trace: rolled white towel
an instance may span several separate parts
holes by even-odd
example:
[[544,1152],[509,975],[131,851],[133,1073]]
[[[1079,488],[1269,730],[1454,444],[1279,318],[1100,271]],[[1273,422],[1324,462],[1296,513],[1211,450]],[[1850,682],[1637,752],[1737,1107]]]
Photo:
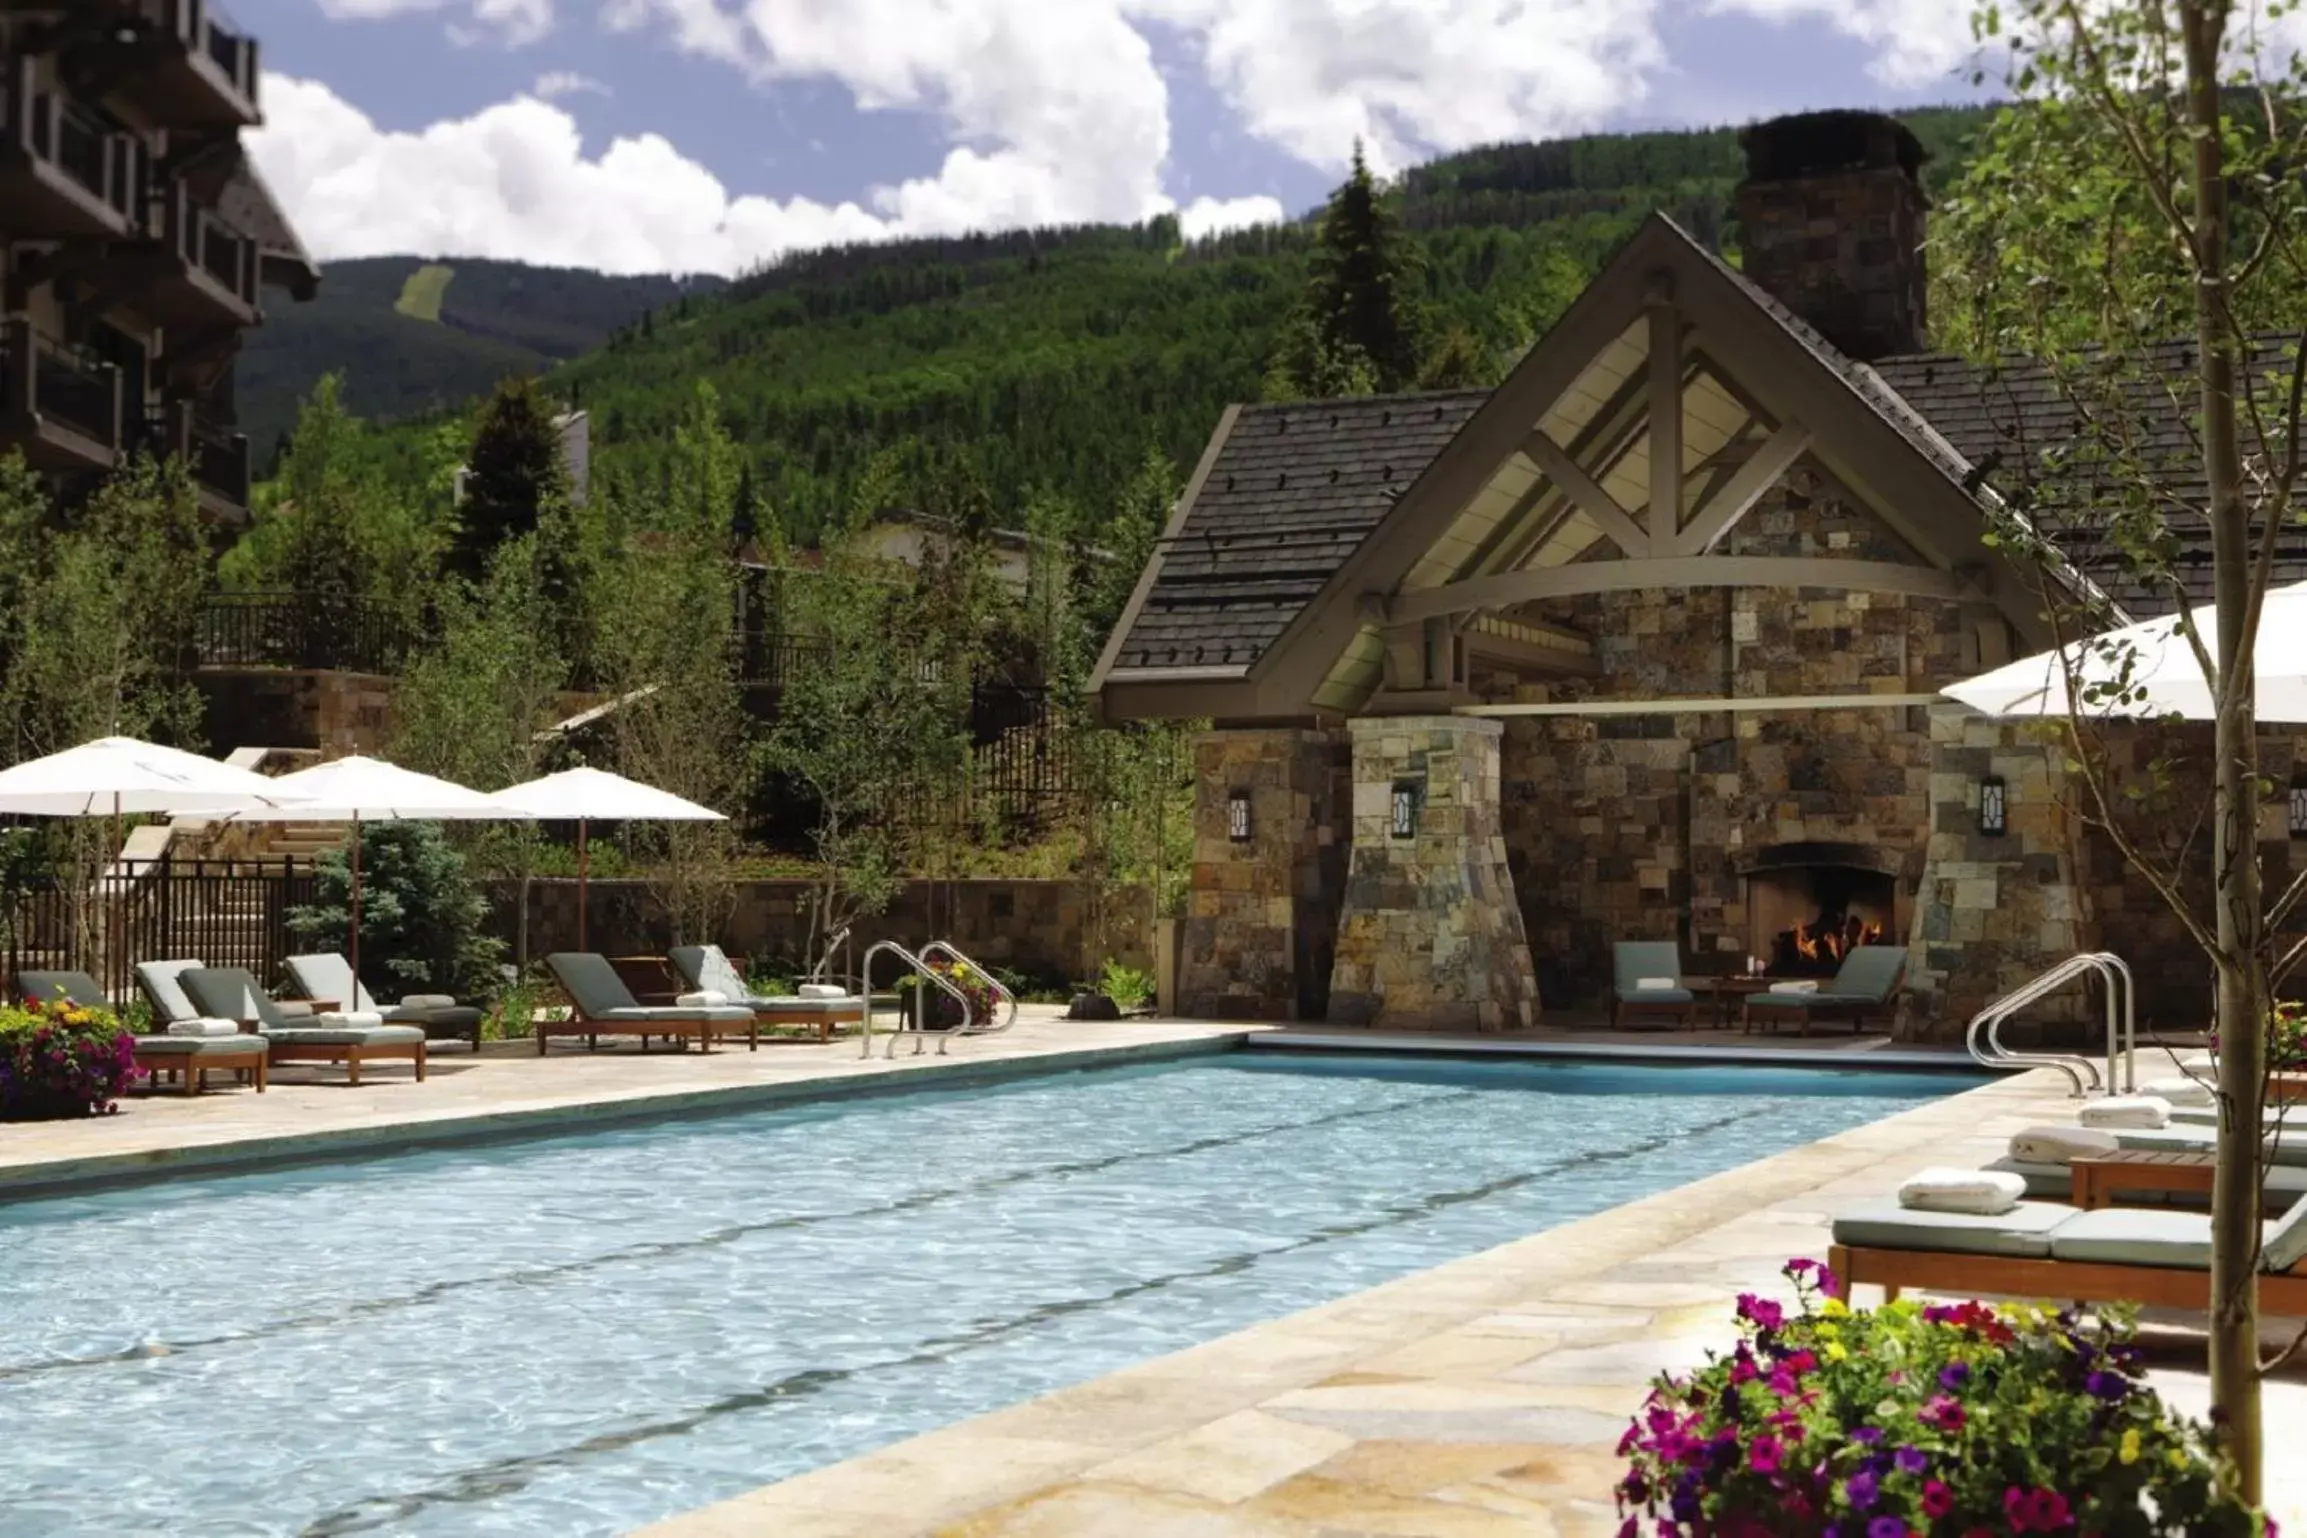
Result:
[[1998,1215],[2014,1209],[2026,1194],[2026,1182],[2020,1175],[2007,1171],[1934,1167],[1915,1173],[1899,1188],[1900,1205],[1909,1209],[1981,1215]]
[[421,993],[406,995],[399,1001],[399,1007],[417,1009],[442,1009],[456,1007],[458,1001],[453,995]]
[[1635,991],[1654,991],[1675,989],[1679,986],[1676,977],[1644,977],[1636,980]]
[[678,1007],[693,1008],[726,1006],[730,1001],[724,992],[709,989],[683,993],[677,996],[675,1003]]
[[385,1022],[381,1013],[373,1011],[334,1011],[318,1013],[314,1018],[321,1028],[341,1030],[381,1028]]
[[1766,991],[1773,994],[1790,995],[1810,994],[1819,991],[1819,983],[1815,980],[1795,980],[1770,983]]
[[798,996],[805,999],[840,999],[850,997],[850,990],[843,985],[805,982],[798,985]]
[[312,1018],[318,1014],[310,1002],[299,1000],[281,1000],[275,1002],[275,1009],[284,1016],[300,1019]]
[[2140,1129],[2159,1129],[2170,1125],[2171,1102],[2147,1094],[2107,1098],[2087,1103],[2077,1114],[2077,1125],[2087,1128]]
[[2204,1108],[2214,1104],[2215,1098],[2211,1085],[2201,1079],[2185,1076],[2151,1079],[2141,1086],[2140,1094],[2165,1100],[2170,1106]]
[[2195,1051],[2177,1057],[2176,1066],[2183,1073],[2209,1075],[2216,1073],[2215,1055],[2208,1051]]
[[2115,1152],[2122,1146],[2113,1132],[2085,1127],[2041,1125],[2025,1129],[2013,1135],[2009,1145],[2010,1156],[2018,1162],[2064,1166],[2071,1164],[2075,1158]]
[[166,1034],[176,1037],[205,1038],[226,1037],[240,1034],[240,1026],[235,1022],[219,1018],[205,1017],[197,1019],[172,1022],[166,1027]]

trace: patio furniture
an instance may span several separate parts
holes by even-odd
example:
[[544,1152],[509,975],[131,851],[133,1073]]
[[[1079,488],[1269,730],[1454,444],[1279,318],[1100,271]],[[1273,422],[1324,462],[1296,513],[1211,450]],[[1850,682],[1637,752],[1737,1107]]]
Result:
[[[2210,1223],[2205,1213],[2115,1207],[2085,1211],[2045,1203],[2023,1202],[2008,1212],[1991,1216],[1915,1211],[1890,1203],[1872,1203],[1835,1219],[1828,1263],[1845,1298],[1856,1285],[1880,1285],[1893,1300],[1904,1290],[2192,1308],[2208,1307]],[[2307,1196],[2263,1228],[2259,1300],[2270,1314],[2307,1314]]]
[[574,1011],[568,1020],[537,1019],[534,1026],[538,1055],[545,1055],[550,1035],[585,1036],[589,1049],[596,1049],[600,1035],[638,1035],[646,1053],[651,1037],[661,1035],[683,1044],[692,1037],[709,1053],[718,1037],[741,1029],[747,1034],[751,1051],[759,1048],[759,1022],[753,1010],[743,1006],[640,1006],[608,960],[595,953],[561,952],[548,956],[547,964]]
[[703,992],[719,992],[733,1005],[752,1009],[756,1023],[767,1025],[802,1025],[816,1028],[818,1042],[830,1041],[836,1025],[862,1023],[866,1001],[860,996],[843,992],[818,996],[796,995],[762,995],[753,993],[718,945],[676,946],[668,954],[673,970],[686,989]]
[[2070,1166],[2072,1204],[2080,1209],[2093,1210],[2119,1205],[2116,1198],[2125,1195],[2198,1196],[2208,1203],[2216,1164],[2215,1156],[2208,1151],[2132,1149],[2075,1159]]
[[1738,973],[1715,976],[1690,977],[1683,979],[1685,985],[1702,996],[1713,999],[1713,1013],[1716,1025],[1727,1030],[1734,1022],[1734,1018],[1746,998],[1767,989],[1770,979],[1752,974]]
[[478,1008],[454,1002],[434,1003],[420,996],[384,1006],[377,1003],[354,975],[348,961],[340,954],[324,953],[287,957],[286,966],[291,981],[308,1000],[332,1001],[352,1011],[380,1014],[387,1024],[415,1026],[424,1030],[429,1039],[468,1040],[476,1053],[480,1048],[484,1012]]
[[1906,962],[1904,947],[1862,945],[1854,947],[1842,962],[1835,976],[1812,992],[1760,992],[1747,997],[1741,1011],[1745,1026],[1791,1019],[1806,1025],[1813,1019],[1849,1018],[1855,1035],[1874,1016],[1888,1017],[1894,1010]]
[[245,968],[192,968],[179,973],[177,983],[204,1015],[234,1020],[255,1030],[269,1045],[271,1062],[343,1063],[351,1085],[359,1085],[365,1063],[408,1060],[419,1083],[426,1077],[427,1035],[417,1026],[375,1023],[377,1016],[291,1009],[269,997]]
[[1686,1028],[1694,1025],[1699,1005],[1697,994],[1683,980],[1679,947],[1676,942],[1620,941],[1613,946],[1614,974],[1611,1021],[1612,1029],[1620,1028],[1628,1016],[1667,1014],[1679,1018]]
[[[261,1093],[267,1088],[268,1045],[262,1038],[246,1035],[201,1037],[163,1034],[135,1036],[134,1054],[137,1066],[158,1079],[164,1073],[176,1078],[186,1096],[200,1093],[209,1070],[229,1071]],[[17,992],[26,998],[41,1001],[62,998],[82,1007],[109,1010],[113,1007],[98,983],[86,972],[66,970],[26,970],[16,975]]]

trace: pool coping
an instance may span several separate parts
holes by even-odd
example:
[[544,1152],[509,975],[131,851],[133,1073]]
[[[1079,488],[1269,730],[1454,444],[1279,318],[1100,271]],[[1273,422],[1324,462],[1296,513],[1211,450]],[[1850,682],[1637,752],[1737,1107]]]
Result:
[[731,1115],[781,1105],[887,1096],[1077,1071],[1087,1068],[1174,1060],[1234,1052],[1260,1033],[1246,1026],[1190,1038],[1087,1046],[1005,1057],[924,1056],[878,1072],[836,1067],[810,1078],[710,1086],[345,1127],[0,1165],[0,1206],[169,1181],[342,1161],[356,1161],[445,1147],[462,1148],[538,1139],[609,1127]]
[[1804,1047],[1586,1041],[1486,1040],[1470,1036],[1440,1040],[1413,1034],[1364,1031],[1343,1032],[1285,1028],[1259,1034],[1256,1050],[1339,1052],[1400,1055],[1604,1062],[1652,1065],[1789,1067],[1818,1069],[1953,1073],[1990,1080],[2025,1070],[1990,1067],[1961,1051],[1882,1047],[1861,1043],[1851,1047]]
[[[1385,1510],[1387,1532],[1610,1534],[1618,1530],[1607,1487],[1619,1467],[1608,1451],[1656,1367],[1642,1353],[1657,1330],[1679,1347],[1724,1345],[1732,1296],[1761,1279],[1726,1282],[1702,1256],[1736,1251],[1736,1237],[1782,1259],[1781,1238],[1809,1228],[1801,1253],[1824,1253],[1824,1217],[1851,1200],[1877,1196],[1921,1165],[1989,1158],[2010,1132],[2067,1105],[2063,1081],[2042,1069],[1959,1092],[1613,1208],[838,1462],[637,1528],[634,1538],[907,1538],[1041,1538],[1049,1534],[1189,1531],[1308,1534],[1360,1527],[1257,1505],[1295,1493]],[[1470,1346],[1488,1357],[1562,1313],[1654,1305],[1622,1382],[1572,1376],[1557,1390],[1467,1364]],[[1405,1525],[1403,1469],[1423,1455],[1447,1466],[1474,1445],[1495,1447],[1524,1477],[1492,1476],[1479,1489],[1454,1467],[1447,1511],[1419,1506],[1429,1525]],[[1608,1423],[1597,1445],[1574,1449],[1547,1436],[1528,1443],[1510,1429],[1515,1417],[1547,1404]],[[1323,1414],[1449,1421],[1423,1440],[1397,1427],[1343,1435]],[[1628,1346],[1580,1347],[1574,1334],[1538,1344],[1590,1358]]]

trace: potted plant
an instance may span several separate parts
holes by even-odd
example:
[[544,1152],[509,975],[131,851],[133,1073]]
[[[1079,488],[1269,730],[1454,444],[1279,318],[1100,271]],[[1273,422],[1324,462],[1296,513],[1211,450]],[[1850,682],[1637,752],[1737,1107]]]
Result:
[[134,1055],[134,1036],[110,1010],[88,1008],[59,999],[0,1006],[0,1120],[66,1119],[109,1113],[116,1109],[117,1097],[139,1074]]
[[[949,992],[915,974],[907,974],[897,982],[910,1028],[937,1031],[957,1029],[963,1022],[962,1003]],[[965,963],[940,959],[927,962],[928,970],[960,991],[967,999],[971,1023],[984,1026],[995,1013],[997,999],[992,980],[981,971]]]
[[1797,1288],[1794,1307],[1748,1294],[1738,1301],[1739,1343],[1693,1375],[1662,1378],[1618,1447],[1629,1466],[1616,1491],[1626,1538],[1755,1538],[1836,1533],[1843,1538],[1968,1538],[1974,1534],[2186,1535],[2190,1538],[2273,1538],[2275,1524],[2223,1494],[2222,1468],[2207,1429],[2176,1415],[2145,1385],[2129,1319],[2117,1312],[2092,1319],[2027,1306],[1923,1305],[1909,1299],[1858,1312],[1834,1297],[1832,1277],[1814,1261],[1792,1261],[1785,1271]]

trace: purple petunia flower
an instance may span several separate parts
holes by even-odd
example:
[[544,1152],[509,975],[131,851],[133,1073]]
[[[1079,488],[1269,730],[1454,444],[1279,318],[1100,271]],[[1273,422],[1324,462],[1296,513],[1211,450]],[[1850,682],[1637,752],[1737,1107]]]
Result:
[[1942,1388],[1951,1393],[1960,1391],[1968,1381],[1970,1374],[1970,1365],[1959,1360],[1948,1364],[1939,1371],[1938,1380]]
[[1870,1472],[1862,1471],[1851,1476],[1845,1483],[1845,1496],[1856,1511],[1864,1512],[1872,1509],[1879,1498],[1879,1479]]
[[1895,1466],[1899,1472],[1911,1475],[1919,1475],[1925,1472],[1929,1465],[1929,1458],[1919,1448],[1910,1445],[1899,1448],[1894,1459]]
[[2119,1374],[2103,1371],[2093,1371],[2085,1379],[2085,1390],[2094,1397],[2109,1402],[2118,1402],[2127,1397],[2131,1391],[2131,1384]]
[[1869,1525],[1867,1531],[1867,1538],[1909,1538],[1910,1530],[1905,1522],[1895,1517],[1886,1516],[1874,1519]]
[[1859,1426],[1850,1432],[1851,1441],[1870,1447],[1879,1443],[1883,1437],[1882,1431],[1872,1426]]

